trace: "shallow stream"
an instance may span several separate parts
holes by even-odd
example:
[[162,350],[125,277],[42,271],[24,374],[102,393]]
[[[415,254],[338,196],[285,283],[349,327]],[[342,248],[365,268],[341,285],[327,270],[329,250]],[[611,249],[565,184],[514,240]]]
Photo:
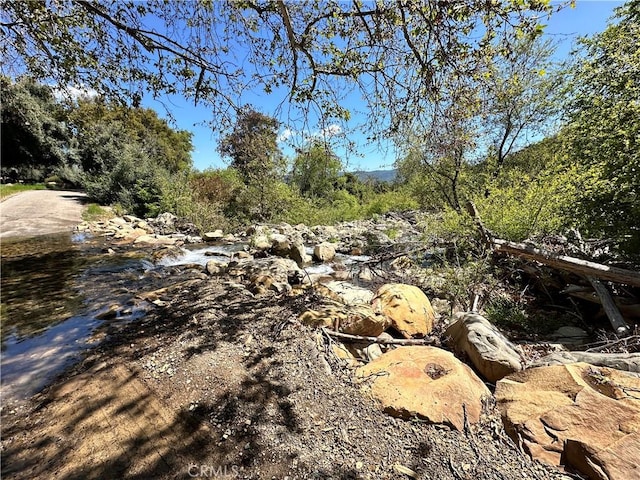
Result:
[[[139,293],[157,288],[181,265],[205,265],[210,259],[227,260],[236,251],[243,248],[243,244],[195,246],[176,257],[165,257],[154,264],[143,251],[133,250],[112,253],[103,240],[84,235],[61,234],[20,240],[3,241],[1,252],[1,383],[0,390],[3,400],[27,398],[40,390],[85,350],[95,343],[94,330],[105,322],[128,322],[144,316],[151,306],[135,296]],[[321,264],[309,266],[306,273],[313,274],[331,275],[335,272],[330,265]],[[364,260],[369,257],[340,257],[340,263],[347,265]]]
[[[144,314],[145,306],[134,301],[136,284],[154,265],[138,254],[105,254],[103,242],[77,235],[59,234],[60,235],[34,237],[26,240],[3,240],[1,266],[1,390],[3,401],[28,397],[40,389],[91,344],[91,333],[104,321],[129,321]],[[109,310],[114,304],[127,305],[116,315],[110,315]]]

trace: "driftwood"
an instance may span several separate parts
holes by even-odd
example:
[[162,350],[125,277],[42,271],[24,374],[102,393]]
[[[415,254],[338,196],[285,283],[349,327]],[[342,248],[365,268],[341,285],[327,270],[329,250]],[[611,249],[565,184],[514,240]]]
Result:
[[505,253],[536,261],[552,267],[578,274],[585,277],[591,277],[600,280],[605,280],[617,283],[640,287],[640,272],[633,271],[601,264],[568,256],[560,255],[530,245],[498,239],[494,239],[493,242],[495,252]]
[[485,227],[474,203],[467,201],[466,208],[473,220],[485,244],[488,244],[489,248],[496,252],[505,253],[536,261],[552,267],[578,274],[584,277],[610,281],[631,286],[640,287],[640,272],[632,271],[558,254],[526,244],[513,242],[495,238],[491,232]]
[[625,335],[629,333],[630,329],[622,316],[608,290],[604,284],[595,278],[591,277],[587,277],[602,303],[603,308],[615,332],[620,335]]
[[[471,201],[465,205],[469,214],[472,218],[482,238],[485,247],[499,253],[504,253],[535,261],[554,268],[577,274],[588,279],[596,293],[596,297],[588,294],[590,300],[601,304],[614,330],[618,335],[625,335],[629,333],[630,329],[620,312],[618,306],[607,288],[600,280],[604,280],[636,287],[640,287],[640,272],[605,265],[556,253],[531,245],[494,238],[491,232],[485,227],[475,206]],[[585,295],[584,290],[579,293]],[[575,296],[576,292],[570,293]]]
[[[560,292],[576,298],[598,304],[602,305],[602,300],[594,292],[592,288],[585,286],[570,285]],[[611,296],[615,304],[624,317],[640,318],[640,303],[629,303],[633,301],[625,297]]]
[[420,339],[391,339],[368,336],[355,335],[342,333],[323,327],[322,331],[331,337],[338,338],[342,340],[349,340],[355,342],[362,342],[375,343],[385,345],[435,345],[439,344],[439,340],[434,337],[427,337]]
[[587,352],[599,352],[605,350],[609,350],[613,348],[620,349],[624,349],[627,353],[630,349],[634,349],[640,352],[640,335],[632,335],[627,337],[616,340],[609,340],[598,342],[598,346],[594,346],[584,351]]

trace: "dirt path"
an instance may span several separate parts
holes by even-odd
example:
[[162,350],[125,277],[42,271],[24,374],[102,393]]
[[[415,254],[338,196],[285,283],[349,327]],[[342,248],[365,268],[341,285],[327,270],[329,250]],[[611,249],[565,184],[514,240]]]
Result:
[[204,425],[185,434],[182,418],[174,416],[175,411],[168,408],[138,379],[136,374],[123,365],[108,368],[103,364],[84,373],[71,378],[52,389],[50,399],[51,403],[47,415],[56,419],[49,430],[34,438],[36,449],[16,449],[11,464],[2,474],[9,476],[16,474],[33,478],[82,479],[119,478],[126,472],[129,478],[157,478],[169,473],[187,469],[188,459],[184,458],[184,453],[193,450],[198,439],[208,429]]
[[3,200],[0,204],[0,238],[21,237],[30,237],[67,231],[71,231],[73,227],[82,221],[82,214],[86,200],[86,195],[80,192],[68,191],[35,190],[20,193]]

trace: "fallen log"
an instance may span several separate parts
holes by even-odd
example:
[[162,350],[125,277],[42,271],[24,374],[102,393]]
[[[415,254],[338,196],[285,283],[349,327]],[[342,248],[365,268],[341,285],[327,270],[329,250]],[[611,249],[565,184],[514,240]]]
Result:
[[530,245],[498,239],[493,240],[494,251],[517,256],[527,259],[536,261],[555,268],[572,272],[585,277],[592,277],[601,280],[605,280],[621,284],[640,287],[640,272],[632,271],[616,267],[609,266],[589,261],[550,252]]
[[619,335],[625,335],[629,333],[630,328],[626,323],[615,303],[610,293],[604,284],[595,278],[589,276],[588,279],[592,285],[596,293],[600,299],[604,310],[615,332]]
[[[584,300],[602,305],[602,301],[591,288],[579,285],[569,285],[564,289],[560,293]],[[624,317],[640,318],[640,303],[635,303],[637,300],[629,298],[617,296],[612,296],[614,302]]]
[[[631,336],[614,340],[606,340],[597,343],[599,344],[584,351],[588,353],[593,352],[600,352],[604,350],[615,348],[624,348],[627,353],[630,349],[634,349],[640,352],[640,335],[631,335]],[[640,362],[638,371],[640,372]],[[622,344],[622,347],[619,346]]]
[[[625,318],[640,318],[640,303],[630,303],[632,300],[622,297],[614,296],[613,300],[619,310]],[[592,288],[586,287],[577,287],[575,288],[567,288],[561,291],[560,293],[568,295],[575,298],[602,305],[602,301],[595,293]]]

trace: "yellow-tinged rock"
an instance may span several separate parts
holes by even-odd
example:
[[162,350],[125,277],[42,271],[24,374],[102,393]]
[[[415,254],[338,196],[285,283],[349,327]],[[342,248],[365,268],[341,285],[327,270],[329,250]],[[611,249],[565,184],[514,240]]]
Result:
[[308,310],[299,317],[301,323],[314,327],[328,327],[344,333],[367,336],[378,336],[389,326],[389,322],[385,316],[376,314],[369,305],[355,305],[349,306],[334,302],[327,301],[317,309],[313,310]]
[[350,366],[357,366],[361,364],[361,363],[346,346],[340,343],[335,343],[331,345],[332,353],[339,359],[345,361],[346,364]]
[[482,411],[483,398],[491,396],[489,390],[468,366],[456,359],[453,354],[438,348],[426,346],[403,346],[388,352],[357,370],[356,374],[363,384],[363,388],[371,394],[381,405],[383,410],[391,415],[403,418],[410,418],[415,416],[426,419],[433,423],[444,423],[461,431],[464,427],[464,409],[469,423],[475,423],[479,421]]
[[169,237],[161,235],[151,235],[147,234],[145,235],[141,235],[136,238],[133,243],[136,244],[162,245],[172,245],[176,243],[176,239]]
[[617,370],[580,363],[533,368],[513,374],[497,382],[495,394],[507,432],[535,458],[556,466],[568,465],[593,479],[610,480],[623,480],[640,477],[640,398],[632,392],[640,392],[640,378]]
[[428,298],[418,287],[405,284],[386,284],[381,287],[372,301],[372,305],[375,312],[385,315],[391,322],[392,326],[406,338],[419,337],[424,337],[432,331],[435,318],[435,314]]

